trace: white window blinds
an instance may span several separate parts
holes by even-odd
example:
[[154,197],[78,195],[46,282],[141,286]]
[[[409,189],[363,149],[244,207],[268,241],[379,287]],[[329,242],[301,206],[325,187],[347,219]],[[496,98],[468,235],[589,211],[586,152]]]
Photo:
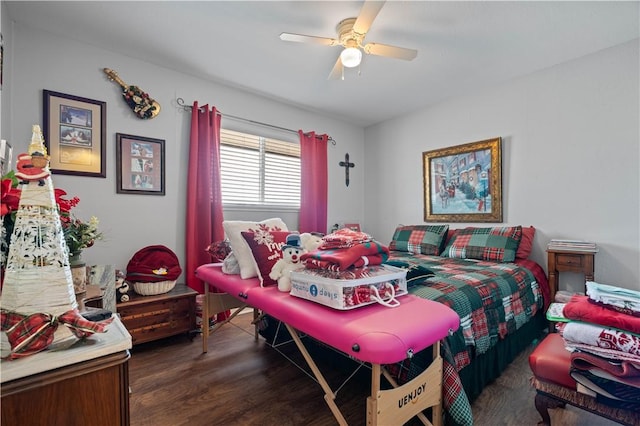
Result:
[[287,142],[229,130],[221,129],[221,150],[220,154],[221,168],[221,184],[223,204],[243,205],[295,207],[300,208],[300,148],[298,143]]

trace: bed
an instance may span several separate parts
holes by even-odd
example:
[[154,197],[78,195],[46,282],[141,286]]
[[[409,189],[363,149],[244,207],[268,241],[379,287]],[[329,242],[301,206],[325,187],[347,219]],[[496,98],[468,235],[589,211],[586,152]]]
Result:
[[[531,261],[524,260],[508,264],[480,261],[442,258],[437,256],[411,255],[404,253],[391,252],[390,262],[397,266],[404,264],[429,269],[436,274],[411,285],[409,293],[446,304],[456,311],[461,319],[461,327],[454,335],[445,339],[443,350],[445,383],[444,406],[448,424],[472,424],[470,405],[486,385],[495,379],[518,354],[540,335],[547,324],[544,318],[543,299],[539,281],[544,286],[545,281],[536,279],[533,271],[544,277],[540,266]],[[419,353],[413,358],[388,368],[400,383],[411,379],[428,364],[430,359],[427,353]],[[512,290],[511,297],[503,295],[504,289]]]
[[[444,362],[444,408],[448,425],[471,425],[473,421],[470,405],[486,385],[498,377],[517,355],[541,335],[547,324],[544,314],[550,300],[548,282],[544,271],[540,265],[529,259],[536,228],[519,226],[471,227],[453,230],[447,225],[401,225],[396,228],[389,247],[391,251],[388,263],[406,268],[410,294],[444,303],[458,313],[461,319],[461,326],[455,334],[446,339],[442,347]],[[409,380],[427,364],[429,358],[426,353],[421,353],[411,359],[389,368],[400,383]]]
[[[460,316],[460,327],[454,334],[446,338],[441,346],[441,353],[444,360],[443,401],[446,423],[452,425],[470,425],[474,423],[470,405],[486,385],[498,377],[515,357],[541,335],[548,324],[544,316],[545,309],[550,300],[547,278],[541,266],[529,259],[535,229],[531,227],[470,227],[451,231],[447,225],[402,225],[397,227],[389,245],[390,255],[386,263],[406,269],[410,295],[446,304]],[[422,351],[412,357],[385,367],[400,385],[410,381],[426,369],[432,360],[432,351]]]

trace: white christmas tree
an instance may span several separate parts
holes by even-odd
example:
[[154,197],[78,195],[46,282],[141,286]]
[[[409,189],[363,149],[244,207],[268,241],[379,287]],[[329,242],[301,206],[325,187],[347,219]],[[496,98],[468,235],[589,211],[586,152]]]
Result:
[[[48,166],[48,157],[39,125],[34,125],[31,142],[27,154],[21,154],[18,158],[16,177],[21,180],[22,191],[8,254],[0,303],[3,312],[9,312],[27,316],[38,313],[48,314],[55,317],[78,308],[75,296],[66,243],[54,193],[54,188]],[[55,333],[54,342],[72,336],[67,327],[58,327]]]

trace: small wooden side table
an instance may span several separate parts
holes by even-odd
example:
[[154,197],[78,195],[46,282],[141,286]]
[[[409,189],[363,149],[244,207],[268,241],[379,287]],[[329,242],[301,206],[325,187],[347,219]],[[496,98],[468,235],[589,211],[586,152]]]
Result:
[[559,272],[570,272],[583,273],[585,276],[585,281],[594,281],[594,257],[596,252],[592,251],[570,250],[565,250],[547,249],[548,257],[548,278],[550,290],[551,300],[553,300],[558,289],[558,276]]
[[133,345],[184,333],[195,333],[196,324],[195,317],[197,292],[183,284],[177,284],[170,292],[158,295],[144,296],[136,294],[132,289],[129,293],[130,301],[117,303],[117,311],[132,338]]

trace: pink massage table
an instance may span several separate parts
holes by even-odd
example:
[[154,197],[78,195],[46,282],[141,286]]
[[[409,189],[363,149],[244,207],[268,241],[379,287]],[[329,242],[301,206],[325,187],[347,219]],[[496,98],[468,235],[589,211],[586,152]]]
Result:
[[[239,275],[224,275],[219,264],[201,265],[196,271],[198,278],[205,282],[205,302],[203,306],[203,324],[207,324],[208,319],[211,315],[233,308],[238,308],[229,320],[246,307],[254,308],[254,318],[258,310],[275,318],[284,324],[325,393],[324,398],[339,424],[347,424],[335,401],[335,395],[301,340],[300,333],[307,335],[357,360],[371,364],[371,396],[367,398],[367,425],[402,424],[417,415],[425,425],[442,425],[442,359],[440,355],[440,341],[459,327],[459,317],[454,311],[442,304],[410,295],[399,297],[400,305],[394,309],[375,304],[346,311],[340,311],[278,291],[276,287],[261,287],[257,278],[241,279]],[[430,346],[433,351],[433,362],[425,371],[408,383],[398,386],[394,379],[384,369],[383,365],[399,362]],[[208,335],[226,322],[220,322],[212,329],[203,326],[203,352],[207,352]],[[392,389],[380,390],[381,374],[392,384]],[[432,423],[421,412],[432,406]],[[209,285],[213,286],[226,293],[210,293]]]

